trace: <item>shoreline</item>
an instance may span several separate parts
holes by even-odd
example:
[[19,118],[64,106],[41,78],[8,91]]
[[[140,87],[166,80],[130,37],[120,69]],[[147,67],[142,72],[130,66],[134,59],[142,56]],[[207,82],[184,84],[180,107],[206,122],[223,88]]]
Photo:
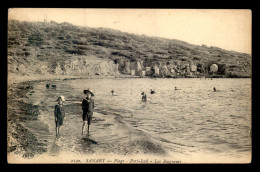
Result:
[[8,161],[11,161],[12,157],[8,156],[13,153],[22,157],[20,158],[29,158],[26,156],[32,156],[41,154],[47,152],[47,149],[45,144],[39,142],[36,137],[20,123],[24,120],[37,120],[37,116],[33,116],[27,108],[32,105],[28,103],[28,97],[25,95],[33,89],[35,83],[45,81],[61,80],[61,81],[65,80],[84,79],[96,79],[119,78],[140,78],[138,77],[125,75],[115,76],[104,76],[100,75],[86,76],[80,76],[58,75],[42,75],[22,76],[10,74],[8,76],[7,99],[7,151]]
[[[113,75],[90,75],[84,76],[66,75],[31,75],[23,76],[11,74],[8,74],[8,76],[7,81],[8,85],[7,89],[9,90],[9,86],[11,88],[13,84],[16,84],[30,82],[35,82],[50,81],[59,80],[63,81],[66,80],[85,79],[101,79],[126,78],[140,78],[139,76],[123,75],[111,76]],[[151,78],[149,77],[143,77],[146,78]]]
[[[37,76],[28,76],[15,78],[14,76],[9,76],[8,80],[7,99],[7,123],[8,121],[7,130],[7,155],[14,153],[23,157],[26,155],[33,154],[33,155],[40,154],[47,152],[47,148],[44,144],[37,140],[37,138],[20,123],[24,120],[35,120],[33,116],[28,112],[28,108],[29,104],[26,95],[34,87],[35,83],[50,80],[61,80],[68,79],[66,80],[81,79],[96,79],[119,78],[138,78],[140,77],[124,76],[117,77],[113,76],[83,76],[85,77],[79,76],[71,76],[61,75],[63,76],[55,75]],[[8,161],[12,158],[8,156]],[[149,77],[143,77],[146,78],[151,78]]]
[[218,78],[225,79],[223,78],[230,79],[238,79],[253,78],[248,76],[234,77],[227,77],[221,76],[223,77],[215,76],[203,76],[201,77],[197,76],[193,76],[187,77],[189,76],[171,77],[154,77],[146,76],[142,77],[129,75],[120,74],[122,75],[89,75],[85,76],[67,75],[50,75],[52,74],[44,75],[35,74],[33,75],[28,75],[24,76],[13,74],[8,74],[8,85],[11,84],[25,82],[38,82],[52,80],[64,80],[83,79],[102,79],[121,78],[152,78],[150,79],[158,78],[177,79],[181,79],[208,78],[214,78],[214,79]]
[[[29,107],[32,105],[28,101],[26,95],[33,87],[33,85],[38,81],[22,81],[16,83],[8,84],[7,99],[7,156],[12,152],[23,157],[25,157],[30,154],[40,154],[46,152],[47,150],[44,144],[40,143],[34,135],[21,124],[22,121],[27,120],[34,120],[38,118],[30,114]],[[10,159],[12,157],[8,157],[8,162]]]

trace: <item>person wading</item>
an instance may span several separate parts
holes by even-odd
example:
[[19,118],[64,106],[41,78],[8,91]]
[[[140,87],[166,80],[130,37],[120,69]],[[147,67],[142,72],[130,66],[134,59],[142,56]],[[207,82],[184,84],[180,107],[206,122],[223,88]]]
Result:
[[64,101],[65,103],[65,99],[64,96],[61,96],[57,99],[58,103],[59,104],[55,105],[54,116],[55,116],[56,132],[56,136],[60,135],[59,134],[61,124],[62,125],[63,125],[63,121],[65,116],[65,110],[63,104]]
[[142,97],[142,101],[146,102],[147,101],[147,97],[145,93],[143,92],[141,93]]
[[83,98],[82,105],[83,114],[82,116],[83,122],[82,131],[82,135],[84,134],[85,130],[86,122],[88,125],[88,135],[90,131],[90,127],[92,120],[92,119],[94,108],[94,100],[92,98],[94,95],[89,89],[88,90],[84,90],[84,95],[85,93],[87,97],[84,100]]

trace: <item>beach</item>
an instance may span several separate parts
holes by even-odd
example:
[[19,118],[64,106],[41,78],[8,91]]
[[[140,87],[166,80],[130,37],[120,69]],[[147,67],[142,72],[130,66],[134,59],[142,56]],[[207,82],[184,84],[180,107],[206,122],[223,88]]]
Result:
[[[252,158],[252,74],[251,27],[252,10],[178,10],[138,10],[126,9],[122,10],[90,9],[49,9],[13,8],[8,10],[7,67],[7,160],[9,164],[59,163],[68,164],[175,164],[198,163],[250,163]],[[91,129],[89,133],[82,132],[86,123],[84,103],[89,101],[85,90],[91,90],[93,99],[89,104],[87,113],[92,115]],[[60,126],[56,123],[60,120]]]
[[85,76],[55,75],[45,75],[21,76],[9,74],[8,78],[8,88],[7,93],[8,97],[7,102],[8,107],[7,110],[7,153],[11,153],[18,154],[20,158],[20,156],[26,157],[32,155],[32,156],[46,152],[47,152],[46,144],[38,141],[38,139],[27,129],[21,124],[22,121],[27,120],[37,121],[37,116],[35,116],[28,111],[29,108],[32,108],[32,106],[28,101],[28,97],[25,95],[32,90],[35,84],[36,83],[44,81],[58,81],[80,79],[92,79],[113,78],[117,77],[124,78],[133,78],[133,76],[124,75],[114,76],[96,76],[98,75],[90,76]]
[[[74,79],[78,79],[83,78],[78,76],[51,75],[47,76],[40,75],[28,76],[23,76],[23,77],[15,75],[9,75],[8,80],[8,88],[7,93],[8,97],[7,102],[8,107],[7,110],[7,133],[8,131],[7,138],[7,153],[15,152],[15,154],[20,154],[24,155],[29,154],[40,154],[47,151],[43,143],[39,143],[36,137],[29,131],[20,124],[21,121],[26,120],[34,120],[38,118],[31,115],[25,115],[28,114],[28,108],[30,105],[28,102],[28,97],[25,95],[31,91],[35,83],[40,82],[46,80],[53,80]],[[87,78],[94,78],[94,77],[98,78],[98,76],[94,76],[90,77]]]
[[[222,80],[179,79],[121,78],[106,78],[98,76],[85,77],[53,76],[39,79],[39,77],[31,78],[29,82],[21,78],[8,85],[8,153],[13,157],[15,162],[28,163],[40,162],[45,163],[154,163],[224,162],[250,162],[250,139],[247,134],[250,129],[250,114],[248,110],[247,93],[242,90],[236,90],[241,82],[248,86],[247,80],[240,80],[240,82],[229,80],[221,87]],[[82,89],[87,82],[88,87],[94,88],[96,103],[93,121],[93,125],[90,137],[81,136],[81,111],[80,103],[82,96]],[[65,106],[67,113],[64,126],[61,130],[60,138],[55,137],[53,117],[54,100],[59,94],[63,94],[67,99]],[[157,85],[155,91],[161,94],[149,95],[147,104],[140,103],[141,89],[148,93],[152,85]],[[201,84],[210,86],[215,83],[221,91],[216,100],[210,99],[217,96],[212,89],[208,90],[205,86],[201,88]],[[169,89],[166,85],[173,84],[183,88],[178,92],[168,93]],[[57,89],[45,89],[46,83],[53,83],[57,85]],[[207,102],[203,100],[206,95],[214,106],[209,105],[205,106]],[[114,87],[116,96],[111,97],[110,90]],[[222,101],[229,97],[237,101],[231,104],[228,100]],[[220,119],[213,116],[218,108]],[[244,99],[238,100],[237,95],[244,95]],[[234,139],[240,131],[240,138]],[[184,104],[189,100],[191,105]],[[201,100],[196,96],[201,95]],[[55,158],[61,158],[58,162]],[[230,86],[234,87],[232,92]],[[161,110],[161,114],[156,113]],[[201,92],[204,88],[205,93]],[[243,117],[245,113],[249,114]],[[128,88],[127,92],[124,88]]]

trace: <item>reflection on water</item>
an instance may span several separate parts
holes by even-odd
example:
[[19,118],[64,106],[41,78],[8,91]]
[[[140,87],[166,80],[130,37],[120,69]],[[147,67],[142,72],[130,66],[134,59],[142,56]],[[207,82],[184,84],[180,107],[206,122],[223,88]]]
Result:
[[[31,101],[43,107],[38,119],[48,126],[52,134],[55,135],[54,116],[53,112],[57,97],[63,94],[67,101],[65,102],[66,114],[64,124],[61,128],[61,138],[55,138],[52,143],[49,139],[50,148],[49,152],[54,154],[64,150],[86,154],[91,153],[104,153],[111,152],[119,154],[151,153],[160,154],[177,153],[185,155],[196,152],[200,152],[213,154],[217,153],[232,156],[250,154],[251,148],[251,140],[250,136],[251,124],[251,79],[215,79],[211,80],[189,79],[137,79],[105,79],[73,80],[53,82],[57,87],[54,89],[45,89],[46,82],[42,82],[35,86],[33,95],[29,95]],[[81,118],[82,111],[80,104],[84,97],[83,90],[87,88],[92,89],[95,95],[95,112],[94,112],[91,136],[81,138],[81,132],[82,123]],[[145,92],[147,96],[147,102],[141,102],[141,92]],[[113,90],[117,96],[111,96],[111,90]],[[156,94],[150,94],[150,89],[154,90]],[[215,86],[218,92],[212,91]],[[46,137],[39,133],[39,137]],[[175,91],[175,86],[179,89]]]
[[49,154],[53,156],[57,155],[60,151],[60,147],[57,143],[57,142],[59,138],[59,136],[56,136],[50,148],[49,153]]
[[92,147],[93,143],[94,145],[98,144],[97,142],[91,139],[90,135],[86,135],[88,136],[82,138],[81,141],[81,149],[82,153],[94,153],[94,149]]

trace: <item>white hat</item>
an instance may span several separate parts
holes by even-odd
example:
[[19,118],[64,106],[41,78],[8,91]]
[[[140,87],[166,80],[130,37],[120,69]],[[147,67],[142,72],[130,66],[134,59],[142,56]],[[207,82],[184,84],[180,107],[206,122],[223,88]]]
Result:
[[62,101],[65,101],[65,97],[63,96],[59,96],[57,100],[56,100],[57,102],[60,98]]

